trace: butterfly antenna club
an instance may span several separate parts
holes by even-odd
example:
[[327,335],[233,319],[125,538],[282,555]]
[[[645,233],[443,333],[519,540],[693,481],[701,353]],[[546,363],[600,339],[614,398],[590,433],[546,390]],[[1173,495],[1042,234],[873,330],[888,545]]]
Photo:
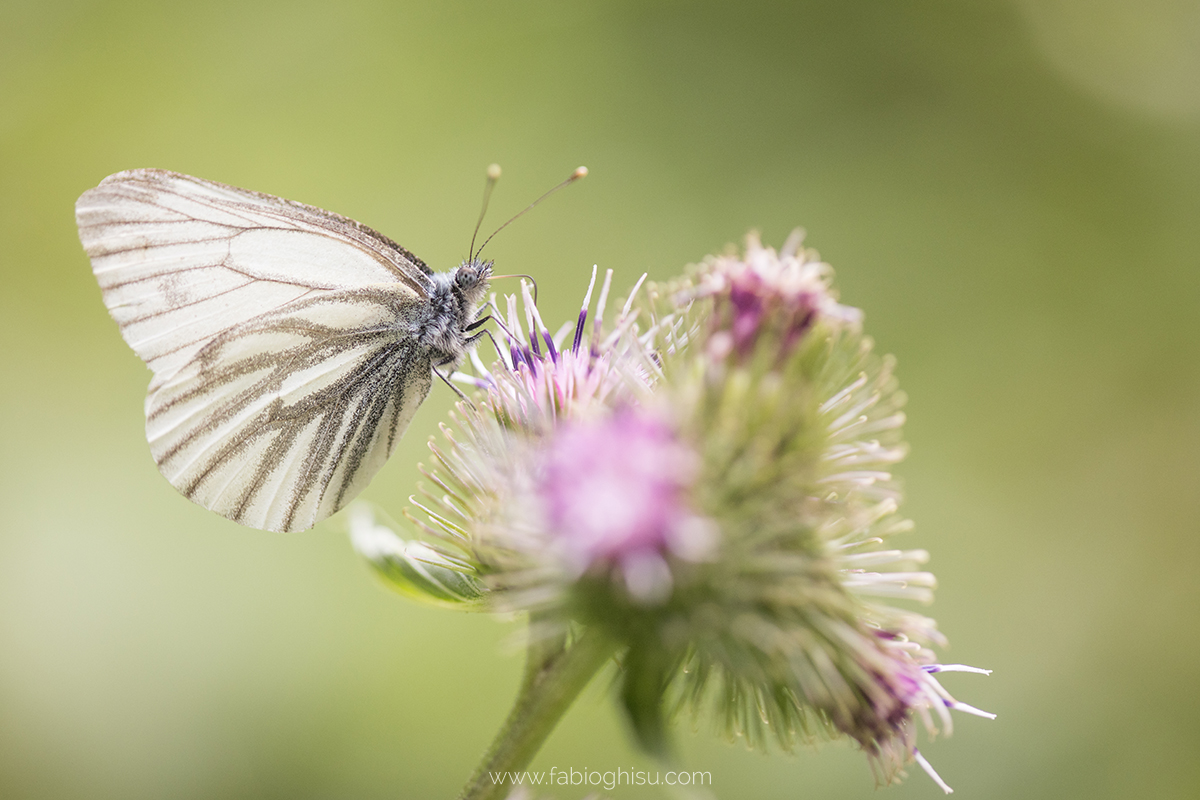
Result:
[[481,209],[476,225],[474,229],[469,249],[470,260],[474,260],[474,246],[479,229],[486,214],[491,194],[497,181],[501,175],[501,169],[500,165],[496,163],[491,163],[486,170],[486,180]]
[[502,230],[551,195],[570,184],[575,182],[587,176],[589,170],[584,166],[580,166],[566,179],[549,190],[496,229],[484,242],[473,256],[473,260],[479,256],[490,241]]

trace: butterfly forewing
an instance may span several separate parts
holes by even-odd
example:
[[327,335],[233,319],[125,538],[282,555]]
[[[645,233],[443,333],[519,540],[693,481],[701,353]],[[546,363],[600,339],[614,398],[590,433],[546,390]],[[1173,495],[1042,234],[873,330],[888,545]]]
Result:
[[146,403],[148,440],[159,468],[175,487],[198,503],[242,524],[272,530],[298,530],[310,527],[356,495],[383,464],[431,386],[431,359],[416,337],[429,286],[429,268],[397,244],[354,221],[309,206],[169,172],[140,170],[114,175],[83,195],[76,205],[80,234],[109,309],[127,341],[155,373]]
[[220,332],[312,293],[397,282],[422,298],[428,290],[428,267],[391,240],[349,219],[316,208],[183,175],[156,170],[137,170],[114,175],[81,196],[75,207],[80,236],[104,295],[105,303],[121,327],[124,338],[162,380]]

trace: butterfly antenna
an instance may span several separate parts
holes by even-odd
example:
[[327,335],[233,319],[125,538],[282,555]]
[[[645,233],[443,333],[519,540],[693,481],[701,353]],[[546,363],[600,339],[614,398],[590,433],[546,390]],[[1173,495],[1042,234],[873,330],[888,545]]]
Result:
[[551,195],[568,185],[586,176],[589,170],[581,165],[568,178],[548,191],[499,227],[485,240],[473,257],[477,257],[496,234]]
[[489,165],[486,171],[486,180],[481,209],[473,234],[468,253],[473,255],[470,260],[474,261],[474,246],[477,235],[487,210],[492,191],[501,174],[501,168],[498,164],[494,163]]

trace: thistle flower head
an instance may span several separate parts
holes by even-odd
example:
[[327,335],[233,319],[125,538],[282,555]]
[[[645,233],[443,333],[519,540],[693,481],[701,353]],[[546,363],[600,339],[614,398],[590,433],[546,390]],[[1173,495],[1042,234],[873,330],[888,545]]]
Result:
[[856,309],[838,304],[831,289],[832,270],[817,258],[816,253],[802,248],[803,232],[797,229],[779,251],[764,247],[756,233],[749,234],[744,255],[728,254],[708,259],[698,271],[694,297],[714,297],[711,321],[713,328],[708,341],[711,353],[719,357],[731,354],[742,359],[748,357],[763,336],[771,336],[776,356],[785,357],[809,328],[820,318],[833,319],[852,324],[860,323],[861,313]]
[[460,569],[480,591],[464,605],[531,612],[545,631],[593,625],[624,644],[622,700],[641,744],[662,752],[670,718],[683,711],[714,716],[726,734],[762,747],[772,740],[785,749],[825,736],[848,736],[866,752],[880,782],[889,782],[914,760],[948,790],[916,749],[917,727],[950,730],[952,709],[984,714],[951,698],[934,675],[956,668],[939,665],[931,647],[945,643],[933,620],[891,601],[931,602],[934,577],[921,569],[927,552],[884,548],[885,540],[912,527],[897,514],[902,493],[891,469],[905,456],[903,403],[890,358],[880,358],[861,331],[861,313],[836,302],[830,269],[794,235],[778,254],[750,236],[744,255],[710,258],[681,280],[635,289],[606,335],[601,326],[612,273],[608,273],[589,329],[590,286],[579,319],[551,336],[526,290],[521,304],[509,297],[499,357],[490,367],[472,354],[473,373],[458,377],[480,389],[475,404],[460,403],[455,427],[443,427],[445,444],[432,444],[431,488],[415,504],[424,514],[410,517],[431,539],[428,569]]

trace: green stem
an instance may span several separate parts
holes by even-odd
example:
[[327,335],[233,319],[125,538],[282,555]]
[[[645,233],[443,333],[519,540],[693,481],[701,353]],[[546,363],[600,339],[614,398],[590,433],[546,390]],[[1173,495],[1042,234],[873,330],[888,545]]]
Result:
[[564,649],[560,643],[549,652],[544,644],[531,645],[524,679],[515,704],[472,777],[460,795],[460,800],[500,800],[508,795],[514,786],[498,774],[523,770],[530,762],[571,704],[596,673],[616,651],[617,643],[593,630],[587,630],[570,646]]

